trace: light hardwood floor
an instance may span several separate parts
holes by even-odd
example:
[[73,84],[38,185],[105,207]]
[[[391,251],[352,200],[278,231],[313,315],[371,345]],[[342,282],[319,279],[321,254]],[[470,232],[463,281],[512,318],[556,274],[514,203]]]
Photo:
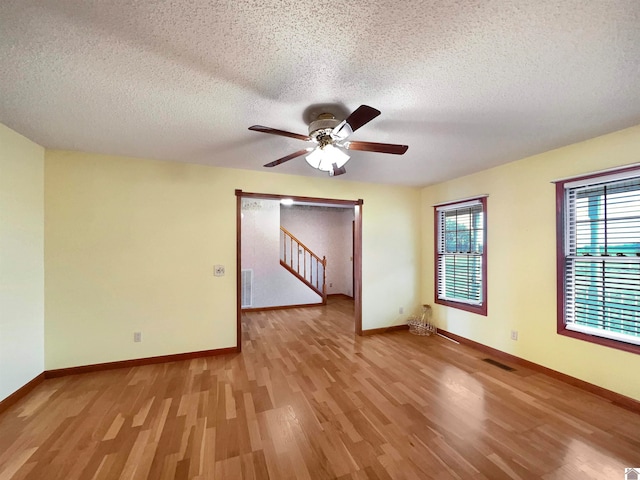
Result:
[[353,337],[352,303],[339,298],[322,307],[245,314],[243,353],[48,379],[0,416],[0,479],[255,479],[582,479],[624,479],[624,467],[640,466],[640,416],[557,380],[521,367],[510,373],[481,360],[487,355],[438,337],[415,337],[404,331],[366,337]]

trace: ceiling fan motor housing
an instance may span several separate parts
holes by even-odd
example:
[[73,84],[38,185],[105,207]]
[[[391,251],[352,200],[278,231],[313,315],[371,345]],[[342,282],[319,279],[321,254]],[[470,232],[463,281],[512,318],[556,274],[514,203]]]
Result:
[[321,148],[329,144],[333,143],[331,133],[335,127],[339,125],[341,121],[336,119],[331,113],[324,113],[319,115],[317,119],[311,122],[309,126],[309,136],[319,144]]

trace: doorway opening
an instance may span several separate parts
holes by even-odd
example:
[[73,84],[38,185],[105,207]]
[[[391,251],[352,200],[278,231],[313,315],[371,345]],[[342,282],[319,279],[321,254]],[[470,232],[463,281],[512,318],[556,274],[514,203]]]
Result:
[[362,335],[362,212],[363,200],[344,200],[294,196],[248,192],[236,190],[236,266],[236,276],[237,280],[236,291],[237,329],[237,351],[241,351],[242,341],[242,310],[243,300],[242,269],[243,265],[242,260],[242,210],[243,200],[251,199],[258,200],[273,200],[280,201],[286,199],[298,204],[322,207],[332,207],[353,208],[353,228],[352,287],[354,306],[354,330],[356,335]]

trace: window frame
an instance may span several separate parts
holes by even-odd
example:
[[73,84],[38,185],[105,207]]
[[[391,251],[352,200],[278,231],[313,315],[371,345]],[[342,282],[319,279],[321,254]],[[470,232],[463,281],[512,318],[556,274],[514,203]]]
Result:
[[[458,309],[483,316],[487,316],[488,309],[487,266],[487,195],[481,195],[455,201],[437,204],[433,206],[434,210],[434,237],[435,241],[434,250],[434,300],[436,304]],[[474,304],[448,299],[439,298],[439,286],[441,282],[439,264],[439,246],[441,242],[440,217],[440,211],[445,207],[450,210],[455,209],[457,204],[462,208],[471,202],[477,202],[482,206],[483,226],[482,234],[483,248],[481,256],[481,288],[482,302],[479,304]]]
[[[640,345],[624,341],[586,333],[567,328],[566,321],[567,295],[566,297],[567,285],[565,262],[566,262],[566,250],[568,249],[566,221],[567,212],[566,195],[568,184],[587,183],[592,180],[594,184],[608,181],[613,182],[625,178],[640,177],[640,164],[628,167],[616,168],[584,175],[564,179],[554,182],[556,187],[556,261],[557,283],[557,334],[595,344],[634,353],[640,354]],[[599,180],[609,176],[610,180]]]

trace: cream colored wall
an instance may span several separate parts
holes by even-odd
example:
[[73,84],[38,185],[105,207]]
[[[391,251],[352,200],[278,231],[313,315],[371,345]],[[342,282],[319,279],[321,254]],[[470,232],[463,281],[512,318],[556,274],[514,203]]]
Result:
[[[422,190],[423,299],[432,305],[434,298],[434,249],[433,204],[481,194],[489,194],[487,210],[488,298],[488,316],[484,317],[434,304],[434,318],[440,328],[583,380],[640,400],[640,384],[637,373],[640,369],[640,356],[558,335],[556,331],[556,270],[555,189],[552,180],[633,163],[640,162],[640,126],[628,129],[555,150],[448,182],[428,187]],[[509,340],[511,329],[519,332],[518,341]]]
[[40,374],[44,368],[44,232],[43,228],[44,214],[44,149],[0,123],[0,401]]
[[[46,370],[119,360],[235,346],[236,336],[236,198],[233,190],[326,198],[363,199],[363,329],[378,328],[406,322],[406,316],[397,315],[400,305],[408,312],[419,305],[420,243],[420,190],[350,182],[326,177],[313,178],[176,163],[47,150],[45,176]],[[225,277],[213,277],[213,264],[226,266]],[[133,331],[142,331],[143,342],[133,343]]]

